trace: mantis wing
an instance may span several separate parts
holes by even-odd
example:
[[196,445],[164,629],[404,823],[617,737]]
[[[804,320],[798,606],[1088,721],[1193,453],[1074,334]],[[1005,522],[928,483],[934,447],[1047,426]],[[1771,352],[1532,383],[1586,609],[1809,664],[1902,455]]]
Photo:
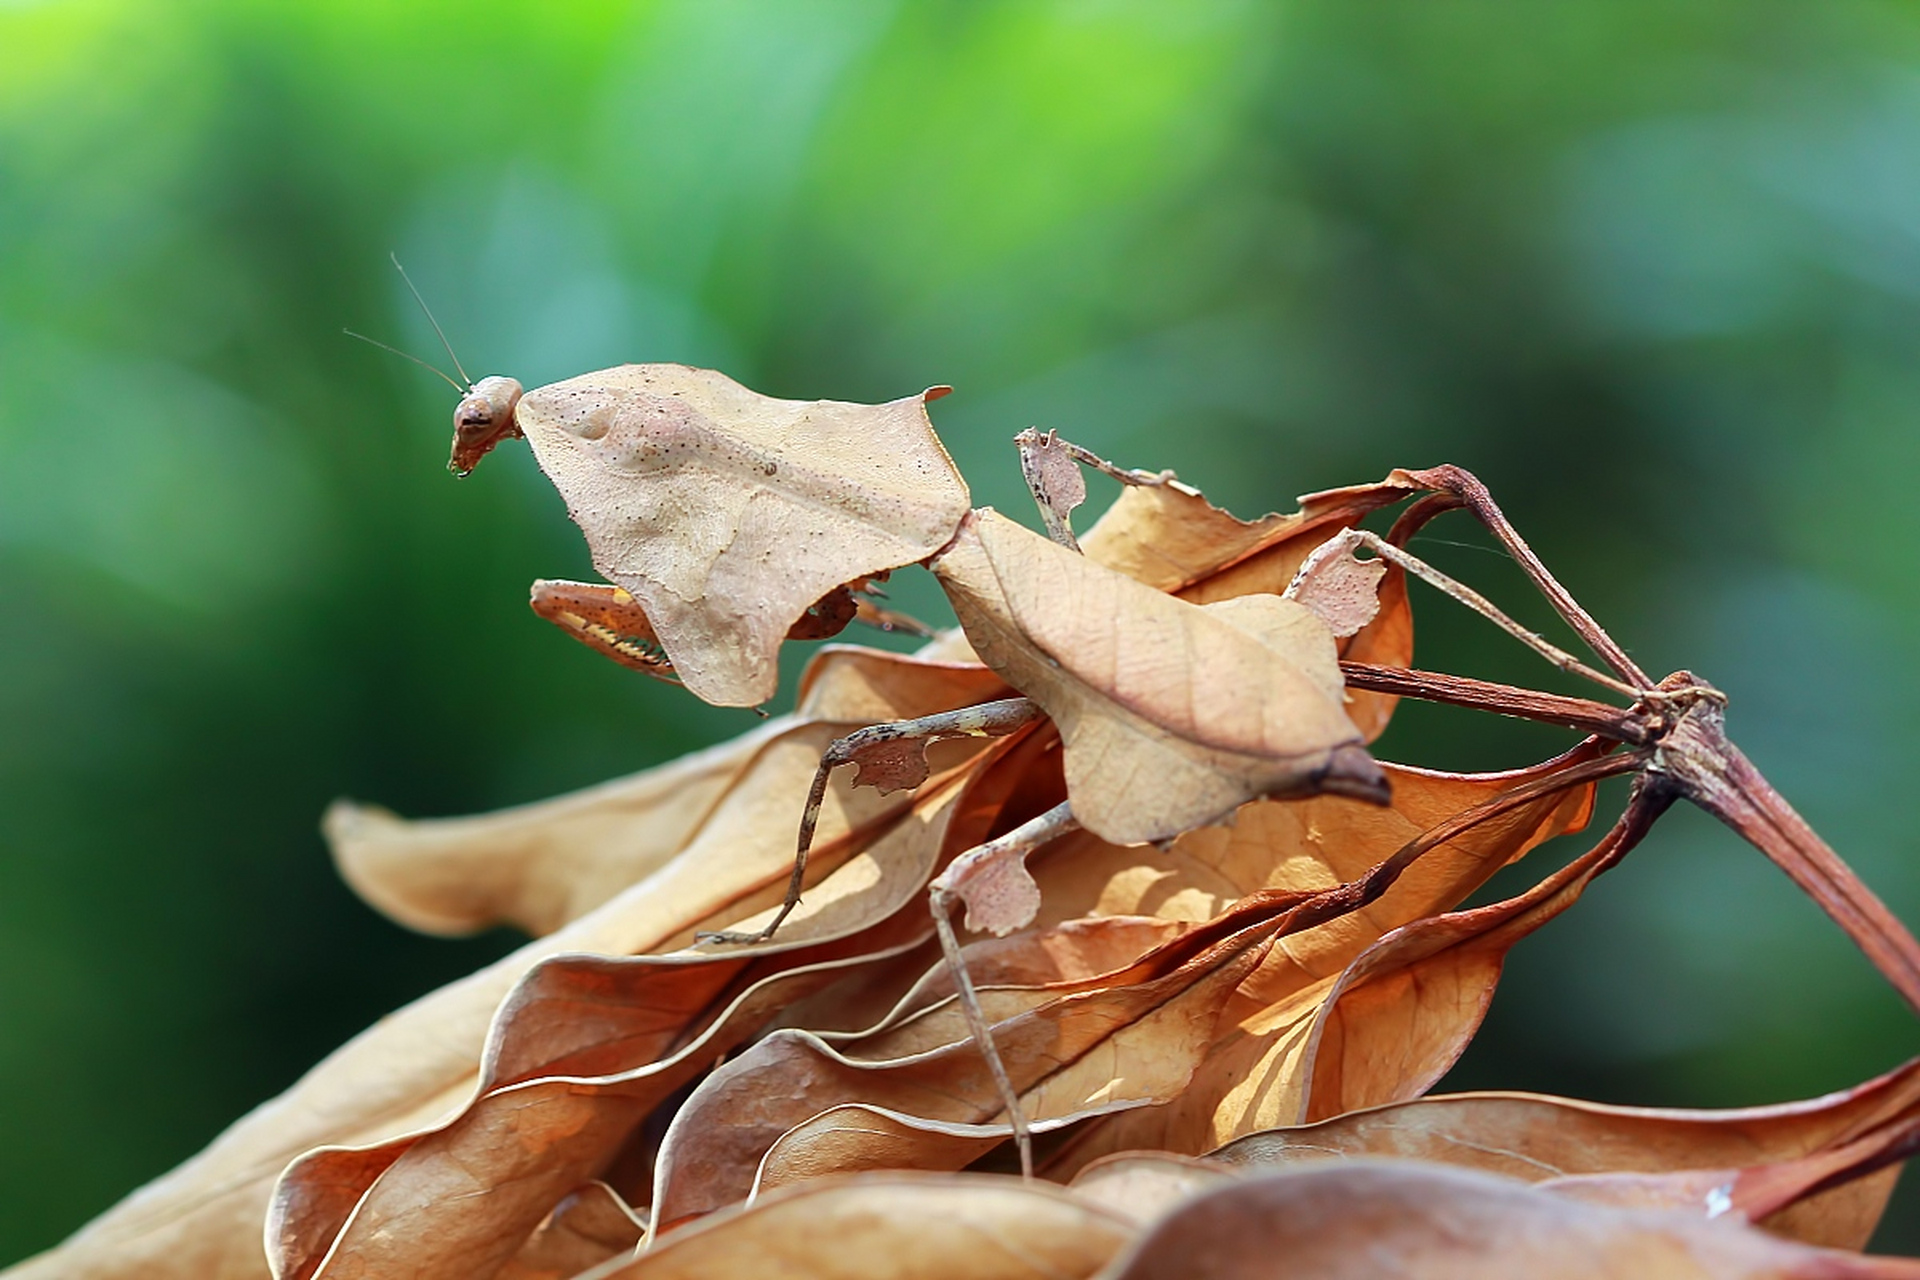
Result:
[[981,660],[1045,709],[1062,733],[1068,793],[1081,823],[1105,840],[1123,844],[1165,839],[1215,820],[1256,796],[1342,791],[1383,800],[1387,786],[1344,707],[1333,634],[1309,609],[1274,596],[1248,596],[1205,608],[1182,601],[1056,545],[988,509],[970,515],[952,545],[932,564]]

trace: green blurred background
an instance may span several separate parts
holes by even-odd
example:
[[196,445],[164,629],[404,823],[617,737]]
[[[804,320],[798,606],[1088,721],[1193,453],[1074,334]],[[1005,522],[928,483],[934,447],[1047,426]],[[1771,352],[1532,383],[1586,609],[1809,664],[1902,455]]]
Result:
[[[1907,920],[1920,920],[1910,763],[1920,745],[1920,510],[1920,11],[1893,3],[1115,3],[1021,0],[585,3],[1,2],[0,7],[0,987],[0,1263],[44,1246],[189,1153],[369,1020],[512,945],[413,937],[362,908],[332,876],[315,821],[343,793],[419,815],[478,811],[613,777],[750,726],[602,661],[526,611],[530,578],[588,575],[582,544],[522,447],[508,446],[464,484],[444,472],[451,393],[431,376],[339,334],[344,324],[439,359],[386,254],[405,260],[473,373],[509,372],[530,386],[628,359],[713,364],[772,395],[882,400],[948,381],[936,419],[979,499],[1027,516],[1009,436],[1037,422],[1132,466],[1171,467],[1244,515],[1288,505],[1295,493],[1449,459],[1479,471],[1567,581],[1653,671],[1690,665],[1730,691],[1734,737]],[[1759,857],[1694,813],[1677,813],[1572,913],[1517,951],[1489,1024],[1452,1084],[1536,1088],[1652,1105],[1731,1105],[1792,1099],[1858,1082],[1920,1048],[1912,1019],[1838,934]],[[1424,707],[1402,716],[1382,749],[1411,761],[1481,768],[1537,759],[1565,736]],[[1539,683],[1529,657],[1423,598],[1423,664]],[[1450,520],[1422,548],[1526,612],[1519,577]],[[1920,1197],[1906,1189],[1879,1244],[1920,1253]]]

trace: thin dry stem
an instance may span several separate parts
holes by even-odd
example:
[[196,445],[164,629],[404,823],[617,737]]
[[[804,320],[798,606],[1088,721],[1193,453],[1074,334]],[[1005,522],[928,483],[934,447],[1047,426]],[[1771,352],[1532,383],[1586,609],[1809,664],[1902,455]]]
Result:
[[1592,700],[1565,696],[1448,674],[1342,660],[1340,667],[1349,687],[1396,695],[1542,722],[1597,735],[1628,744],[1643,745],[1652,739],[1645,715]]
[[[1721,703],[1703,698],[1693,703],[1661,739],[1649,766],[1649,772],[1721,820],[1783,869],[1847,934],[1915,1011],[1920,1013],[1920,942],[1786,801],[1725,735]],[[1665,683],[1684,685],[1695,683],[1683,672]]]
[[1546,776],[1518,786],[1482,802],[1425,831],[1388,858],[1340,889],[1352,889],[1355,900],[1326,918],[1368,905],[1382,896],[1418,858],[1472,828],[1541,797],[1588,783],[1637,771],[1645,764],[1644,757],[1636,753],[1606,755],[1573,764]]

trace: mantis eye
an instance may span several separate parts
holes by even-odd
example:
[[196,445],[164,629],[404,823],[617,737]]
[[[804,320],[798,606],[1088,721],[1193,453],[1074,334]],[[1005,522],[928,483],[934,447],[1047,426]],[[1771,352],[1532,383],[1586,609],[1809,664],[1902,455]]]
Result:
[[515,410],[522,394],[522,387],[515,379],[491,375],[477,382],[457,406],[454,415],[455,432],[449,467],[456,475],[465,475],[501,440],[522,435],[515,420]]

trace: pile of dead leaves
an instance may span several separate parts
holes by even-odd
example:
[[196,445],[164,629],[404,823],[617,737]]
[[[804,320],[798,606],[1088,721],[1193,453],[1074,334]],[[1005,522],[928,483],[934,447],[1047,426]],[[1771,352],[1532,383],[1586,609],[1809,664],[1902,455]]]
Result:
[[[740,947],[696,941],[703,932],[759,927],[782,902],[800,814],[824,747],[856,728],[1019,695],[954,632],[908,656],[849,646],[825,649],[806,673],[796,711],[694,757],[541,804],[467,819],[415,821],[343,803],[326,820],[342,874],[369,902],[404,925],[451,934],[510,922],[534,938],[513,955],[382,1020],[174,1171],[13,1277],[541,1278],[1257,1276],[1920,1276],[1920,1264],[1859,1255],[1920,1132],[1920,1060],[1828,1098],[1736,1111],[1662,1111],[1516,1093],[1426,1096],[1476,1032],[1511,946],[1573,905],[1676,798],[1703,803],[1796,875],[1912,1000],[1912,941],[1719,736],[1719,701],[1691,676],[1641,684],[1627,708],[1414,671],[1408,590],[1398,567],[1367,579],[1370,621],[1339,643],[1352,731],[1370,742],[1408,693],[1576,728],[1564,754],[1511,773],[1449,773],[1384,764],[1391,802],[1328,794],[1239,802],[1229,821],[1134,845],[1076,830],[1032,856],[1038,915],[1008,936],[964,935],[967,970],[1035,1140],[1036,1179],[1018,1177],[1007,1107],[969,1027],[926,906],[928,886],[958,856],[1096,786],[1061,742],[1131,732],[1143,703],[1114,675],[1103,693],[1001,735],[939,742],[923,782],[884,794],[835,774],[822,804],[802,903],[771,940]],[[1493,509],[1469,476],[1443,468],[1305,498],[1299,513],[1242,523],[1175,483],[1134,485],[1081,542],[1086,560],[1125,588],[1212,606],[1209,616],[1265,619],[1312,552],[1374,512],[1412,498],[1389,544],[1447,508]],[[831,587],[929,556],[966,507],[926,452],[907,464],[939,482],[905,520],[930,528],[862,563],[829,557],[717,664],[679,663],[690,684],[741,685],[760,698],[792,614]],[[1041,652],[1033,680],[1075,680],[1087,592],[1023,579],[993,556],[1022,556],[1015,537],[987,526],[940,571],[997,591],[984,606]],[[1494,873],[1591,820],[1599,778],[1634,776],[1627,808],[1587,852],[1505,901],[1461,907]],[[702,520],[754,528],[753,505],[708,476]],[[729,444],[760,475],[794,475],[810,454]],[[723,453],[677,419],[666,437],[711,460]],[[666,611],[657,635],[712,629],[713,619]],[[894,516],[904,500],[883,485],[868,507]],[[918,398],[882,408],[924,420]]]

